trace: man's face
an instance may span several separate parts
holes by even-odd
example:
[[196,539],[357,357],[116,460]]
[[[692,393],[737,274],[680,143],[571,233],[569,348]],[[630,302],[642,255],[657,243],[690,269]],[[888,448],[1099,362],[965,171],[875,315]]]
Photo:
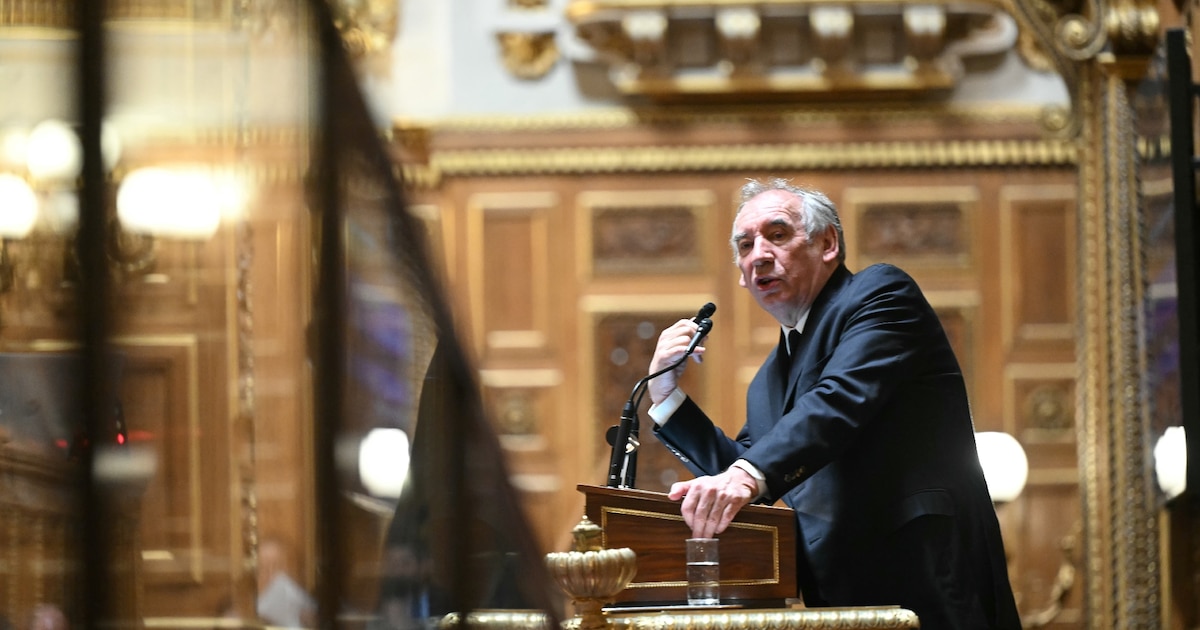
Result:
[[834,228],[812,237],[805,233],[800,220],[801,199],[788,191],[772,190],[759,195],[748,201],[734,221],[733,240],[741,276],[738,283],[749,290],[757,303],[783,325],[794,326],[801,312],[811,304],[837,265],[838,244]]

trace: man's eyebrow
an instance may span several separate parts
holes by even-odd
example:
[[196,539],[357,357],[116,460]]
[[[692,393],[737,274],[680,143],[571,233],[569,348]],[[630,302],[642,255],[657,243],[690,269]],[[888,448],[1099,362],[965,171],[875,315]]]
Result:
[[748,232],[743,231],[734,234],[732,238],[733,241],[736,242],[740,241],[748,236]]

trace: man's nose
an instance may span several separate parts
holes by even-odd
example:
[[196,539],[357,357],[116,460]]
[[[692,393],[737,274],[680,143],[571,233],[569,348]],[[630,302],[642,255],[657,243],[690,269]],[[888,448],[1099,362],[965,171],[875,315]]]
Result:
[[761,238],[755,240],[750,256],[753,266],[758,267],[773,262],[773,253],[765,240]]

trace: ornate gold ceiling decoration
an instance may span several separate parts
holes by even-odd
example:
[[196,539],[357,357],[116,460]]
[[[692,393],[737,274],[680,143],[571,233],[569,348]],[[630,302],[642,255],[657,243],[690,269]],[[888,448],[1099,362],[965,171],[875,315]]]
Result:
[[560,58],[554,32],[537,33],[503,32],[496,35],[501,48],[502,58],[506,69],[515,77],[527,80],[539,79],[546,75]]
[[1010,10],[1018,20],[1022,33],[1021,53],[1033,67],[1052,70],[1062,77],[1071,99],[1071,110],[1059,114],[1056,124],[1061,135],[1076,136],[1080,130],[1081,87],[1083,83],[1083,63],[1105,57],[1105,66],[1114,74],[1121,74],[1131,65],[1142,63],[1153,53],[1159,36],[1160,18],[1155,0],[1011,0],[989,0]]
[[363,57],[386,51],[394,41],[399,29],[399,10],[400,2],[396,0],[335,0],[330,2],[335,24],[340,32],[350,55],[356,58]]
[[607,65],[612,82],[623,93],[664,101],[673,99],[769,97],[838,98],[867,94],[936,96],[957,86],[969,58],[999,55],[1015,49],[1033,69],[1054,72],[1062,77],[1071,102],[1066,106],[1050,106],[1042,113],[1043,126],[1063,137],[1078,136],[1081,63],[1106,55],[1111,72],[1127,72],[1131,62],[1150,54],[1157,40],[1160,20],[1154,0],[980,0],[976,2],[851,0],[824,4],[793,0],[569,0],[565,14],[580,40],[594,52],[594,60]]
[[870,92],[925,93],[950,90],[964,76],[964,59],[1002,55],[1016,46],[1018,30],[1012,16],[990,4],[953,2],[886,2],[864,1],[816,4],[799,0],[686,0],[571,0],[565,12],[579,39],[592,48],[598,61],[608,65],[610,79],[622,93],[662,99],[704,96],[782,95],[835,96]]

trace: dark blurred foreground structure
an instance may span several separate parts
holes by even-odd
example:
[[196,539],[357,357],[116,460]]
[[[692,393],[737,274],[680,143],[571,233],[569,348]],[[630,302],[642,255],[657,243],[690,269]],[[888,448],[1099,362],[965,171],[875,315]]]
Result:
[[[497,440],[485,418],[473,371],[454,335],[454,323],[433,276],[421,226],[408,214],[391,162],[371,122],[328,4],[318,0],[298,5],[296,20],[310,25],[314,73],[310,160],[305,179],[314,232],[312,318],[309,341],[314,386],[314,493],[316,536],[316,627],[421,628],[449,613],[498,608],[544,611],[554,620],[562,614],[543,560],[509,486]],[[132,504],[114,477],[98,472],[97,459],[122,453],[113,436],[111,361],[111,315],[115,307],[109,275],[85,270],[106,268],[110,197],[100,152],[107,88],[105,1],[77,2],[79,130],[83,151],[77,259],[83,272],[77,286],[81,387],[78,400],[86,436],[101,436],[79,451],[77,519],[77,565],[67,556],[69,566],[62,595],[71,627],[142,627],[130,602],[137,572],[113,553]],[[354,487],[353,462],[342,455],[347,437],[386,423],[398,389],[400,398],[420,397],[416,426],[401,427],[415,436],[411,469],[397,502],[390,529],[373,557],[351,542],[372,532],[357,532],[345,498]],[[414,363],[435,346],[420,393],[387,371],[388,361]],[[347,603],[373,600],[376,606],[367,609]]]

